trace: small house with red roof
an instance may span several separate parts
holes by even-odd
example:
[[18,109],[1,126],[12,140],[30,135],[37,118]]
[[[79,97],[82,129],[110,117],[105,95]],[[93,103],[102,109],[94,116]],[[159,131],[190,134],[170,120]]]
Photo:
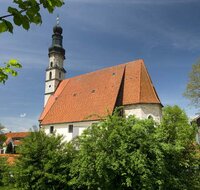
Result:
[[159,123],[162,115],[162,105],[154,87],[143,60],[141,59],[95,71],[71,78],[65,79],[65,74],[66,72],[63,66],[65,57],[65,51],[62,45],[62,29],[57,22],[57,25],[53,28],[52,43],[51,47],[49,49],[49,63],[46,72],[44,107],[39,119],[40,127],[48,134],[55,132],[64,135],[65,139],[69,141],[76,136],[81,134],[87,127],[103,118],[109,114],[112,114],[116,107],[123,106],[123,113],[125,117],[132,115],[142,119],[152,118]]
[[4,149],[0,152],[4,154],[6,153],[13,154],[17,153],[17,147],[21,144],[22,140],[23,139],[29,135],[31,133],[29,132],[11,132],[3,134],[6,138],[6,140],[3,145]]

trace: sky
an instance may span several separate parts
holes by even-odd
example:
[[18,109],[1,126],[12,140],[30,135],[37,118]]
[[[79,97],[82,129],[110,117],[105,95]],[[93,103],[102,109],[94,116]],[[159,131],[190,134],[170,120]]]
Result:
[[[10,77],[5,85],[0,84],[0,123],[7,127],[9,131],[27,131],[34,125],[38,125],[38,119],[43,107],[44,100],[45,70],[48,64],[48,49],[51,44],[51,40],[52,30],[56,23],[56,17],[59,13],[60,23],[63,29],[63,46],[66,51],[65,69],[67,70],[66,78],[75,76],[107,67],[139,59],[144,59],[147,68],[160,99],[163,105],[179,105],[191,118],[198,111],[192,107],[187,99],[183,97],[183,93],[186,87],[188,80],[188,75],[191,70],[192,64],[196,63],[200,57],[200,0],[68,0],[63,7],[55,10],[53,14],[48,14],[46,10],[42,10],[43,21],[42,25],[32,25],[28,32],[16,26],[13,34],[5,33],[0,34],[0,65],[12,58],[19,60],[23,67],[19,72],[18,77]],[[12,0],[1,0],[0,15],[6,14],[7,7],[12,4]]]

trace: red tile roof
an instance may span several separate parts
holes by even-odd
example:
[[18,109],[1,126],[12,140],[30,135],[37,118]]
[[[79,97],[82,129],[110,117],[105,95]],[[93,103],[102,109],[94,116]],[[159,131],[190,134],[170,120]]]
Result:
[[12,138],[23,138],[29,135],[31,133],[29,132],[8,132],[10,133],[5,133],[5,135],[8,139],[9,137]]
[[126,105],[144,103],[150,103],[161,104],[150,78],[146,68],[143,60],[137,60],[131,62],[107,68],[68,79],[62,81],[58,87],[56,91],[49,99],[39,119],[42,125],[49,124],[94,120],[98,120],[99,116],[103,117],[113,112],[117,102],[121,102],[121,105]]
[[[6,137],[7,138],[5,142],[7,145],[12,139],[15,143],[16,138],[18,140],[22,139],[26,137],[31,133],[29,132],[9,132],[11,133],[6,133],[4,134]],[[18,142],[15,144],[17,145],[20,143]]]

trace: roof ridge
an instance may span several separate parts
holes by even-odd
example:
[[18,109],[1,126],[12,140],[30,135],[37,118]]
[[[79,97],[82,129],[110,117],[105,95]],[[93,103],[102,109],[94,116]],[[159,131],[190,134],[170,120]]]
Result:
[[141,61],[143,61],[143,59],[136,59],[138,60],[131,61],[124,63],[120,63],[120,64],[107,67],[102,68],[97,70],[86,73],[85,73],[78,75],[68,78],[67,78],[62,81],[66,81],[65,80],[74,78],[83,76],[84,75],[89,75],[97,72],[102,71],[109,69],[111,69],[117,67],[118,67],[129,64],[130,63]]

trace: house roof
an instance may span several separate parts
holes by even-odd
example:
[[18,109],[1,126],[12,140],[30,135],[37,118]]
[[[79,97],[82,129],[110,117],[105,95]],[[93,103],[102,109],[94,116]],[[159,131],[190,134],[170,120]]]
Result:
[[91,120],[97,120],[101,117],[108,115],[108,113],[112,113],[117,105],[127,105],[144,103],[161,104],[155,89],[142,59],[134,61],[100,70],[82,75],[67,79],[62,81],[53,95],[51,95],[43,111],[40,116],[39,120],[42,125],[59,123],[72,122],[86,121]]
[[18,145],[20,144],[19,140],[24,138],[28,136],[30,133],[31,132],[9,132],[11,133],[7,133],[3,134],[5,135],[7,139],[6,138],[5,144],[7,144],[12,140],[15,145],[15,142],[17,146]]
[[8,138],[23,138],[29,135],[31,133],[29,132],[8,132],[10,133],[5,133],[5,136]]

